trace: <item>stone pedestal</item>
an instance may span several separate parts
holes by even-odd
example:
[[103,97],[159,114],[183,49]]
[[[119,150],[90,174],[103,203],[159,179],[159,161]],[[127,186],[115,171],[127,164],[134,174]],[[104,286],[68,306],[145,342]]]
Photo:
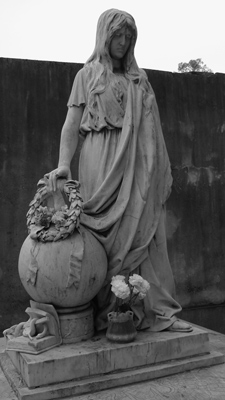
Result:
[[[20,400],[38,400],[61,399],[82,394],[156,378],[224,362],[224,356],[219,353],[210,353],[208,345],[209,344],[207,332],[198,328],[194,328],[193,332],[187,333],[162,332],[154,333],[147,331],[139,332],[135,341],[127,344],[117,344],[109,342],[104,335],[98,335],[84,342],[63,345],[38,355],[33,355],[11,351],[7,351],[9,365],[6,372],[14,387],[18,377],[17,393]],[[24,383],[21,385],[21,377]]]
[[35,302],[31,300],[31,307],[26,308],[26,312],[30,315],[30,319],[26,322],[18,324],[3,332],[7,341],[6,350],[37,355],[61,344],[75,343],[89,339],[94,335],[94,323],[93,308],[90,303],[84,304],[83,306],[71,308],[57,309],[57,310],[51,305]]
[[89,339],[94,335],[94,327],[93,310],[93,306],[88,306],[90,307],[79,310],[77,309],[70,313],[65,310],[65,312],[57,310],[58,312],[62,342],[63,344],[74,343]]

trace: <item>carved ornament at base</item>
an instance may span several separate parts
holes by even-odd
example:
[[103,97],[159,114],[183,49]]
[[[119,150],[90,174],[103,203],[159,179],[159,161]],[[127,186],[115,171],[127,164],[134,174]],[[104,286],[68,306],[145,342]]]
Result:
[[31,307],[26,308],[26,312],[30,317],[28,321],[22,322],[7,329],[3,333],[7,341],[6,350],[14,350],[14,351],[32,354],[39,354],[52,348],[58,346],[62,343],[62,340],[58,315],[54,307],[50,304],[38,303],[31,300],[30,303]]

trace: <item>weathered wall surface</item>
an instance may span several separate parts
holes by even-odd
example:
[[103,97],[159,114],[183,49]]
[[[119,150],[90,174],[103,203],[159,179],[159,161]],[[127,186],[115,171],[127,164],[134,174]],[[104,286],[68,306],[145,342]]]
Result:
[[22,286],[17,271],[18,257],[21,246],[27,235],[26,222],[26,214],[28,210],[28,206],[36,191],[36,184],[43,175],[57,166],[60,134],[67,110],[66,104],[68,99],[74,77],[76,73],[83,65],[73,64],[43,62],[8,59],[0,59],[0,171],[1,175],[0,198],[0,214],[1,218],[0,231],[0,336],[3,329],[22,320],[27,320],[27,315],[24,311],[29,304],[29,299]]
[[177,291],[180,301],[184,307],[212,304],[220,304],[225,302],[225,169],[225,74],[181,74],[161,73],[153,71],[148,73],[155,90],[160,110],[164,134],[174,174],[175,181],[178,187],[178,191],[174,190],[168,202],[168,242],[169,254],[177,285]]
[[[225,218],[225,170],[224,166],[225,132],[225,74],[180,74],[148,70],[149,79],[156,94],[165,138],[174,173],[177,190],[173,190],[167,205],[167,229],[169,254],[176,282],[178,299],[184,307],[219,304],[225,303],[225,268],[224,264]],[[0,213],[1,217],[0,244],[0,331],[28,317],[24,312],[29,300],[19,280],[17,269],[18,256],[22,244],[27,235],[26,222],[26,214],[28,206],[36,191],[36,183],[43,175],[57,166],[60,133],[67,110],[66,106],[75,74],[83,65],[75,64],[7,59],[0,59],[0,171],[1,175],[0,198]],[[75,156],[73,169],[77,170],[78,156]]]

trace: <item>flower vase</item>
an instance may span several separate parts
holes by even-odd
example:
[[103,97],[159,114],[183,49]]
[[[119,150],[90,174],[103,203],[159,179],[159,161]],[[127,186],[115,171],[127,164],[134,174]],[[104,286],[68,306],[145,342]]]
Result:
[[121,343],[125,343],[132,342],[135,338],[137,334],[136,328],[135,328],[133,320],[133,312],[131,311],[127,311],[124,313],[116,312],[112,312],[108,313],[108,328],[106,334],[107,339],[114,342]]

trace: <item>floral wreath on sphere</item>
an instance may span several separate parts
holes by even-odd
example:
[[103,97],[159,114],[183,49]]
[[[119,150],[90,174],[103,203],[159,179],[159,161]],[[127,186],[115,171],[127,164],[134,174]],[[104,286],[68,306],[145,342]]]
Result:
[[83,211],[83,201],[80,194],[80,183],[74,180],[62,181],[59,189],[62,195],[64,194],[68,200],[69,206],[66,203],[56,210],[55,208],[44,205],[49,197],[54,196],[48,187],[48,179],[45,177],[37,183],[38,189],[33,199],[29,205],[29,209],[27,215],[27,225],[30,236],[33,239],[44,242],[55,242],[62,239],[66,239],[70,235],[72,235],[75,229],[79,227],[80,215]]

